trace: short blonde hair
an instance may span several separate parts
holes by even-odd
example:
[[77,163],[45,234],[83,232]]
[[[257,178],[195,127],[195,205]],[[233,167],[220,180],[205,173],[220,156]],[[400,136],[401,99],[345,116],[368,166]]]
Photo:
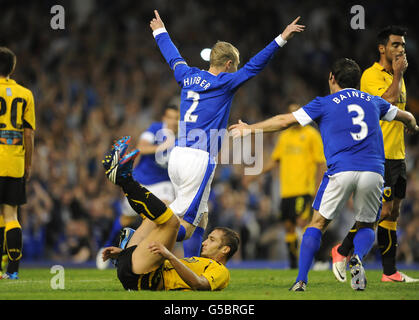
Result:
[[231,44],[227,42],[221,41],[217,41],[217,42],[213,47],[211,51],[210,58],[210,65],[213,66],[217,67],[224,66],[225,63],[230,60],[235,64],[239,64],[239,53],[238,49]]

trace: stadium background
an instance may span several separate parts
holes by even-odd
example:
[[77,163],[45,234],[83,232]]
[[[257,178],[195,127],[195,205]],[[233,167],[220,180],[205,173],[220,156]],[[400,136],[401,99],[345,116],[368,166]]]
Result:
[[[300,14],[307,29],[304,34],[296,36],[285,48],[280,50],[264,71],[238,91],[233,102],[230,123],[234,123],[240,118],[251,123],[286,110],[287,102],[292,99],[304,104],[316,96],[328,94],[327,82],[328,68],[335,58],[346,56],[355,59],[364,70],[378,58],[374,37],[380,28],[389,24],[402,24],[409,28],[406,47],[409,64],[405,77],[407,88],[408,109],[419,118],[418,45],[413,12],[417,11],[416,1],[374,1],[368,2],[320,1],[167,1],[127,1],[89,0],[55,1],[3,1],[0,22],[0,45],[10,47],[18,56],[18,65],[13,78],[34,92],[37,120],[33,176],[28,186],[28,204],[21,208],[20,217],[24,235],[23,267],[30,263],[48,261],[82,263],[94,261],[96,253],[109,234],[122,193],[107,181],[101,167],[101,158],[114,139],[124,135],[132,135],[135,143],[138,136],[152,121],[159,120],[163,106],[177,97],[179,89],[153,39],[149,26],[154,8],[158,10],[180,52],[190,65],[206,69],[207,63],[200,58],[200,51],[221,39],[233,43],[241,52],[241,66],[285,28],[286,24]],[[235,257],[236,261],[260,260],[271,261],[286,261],[283,227],[277,223],[279,199],[277,173],[268,174],[248,191],[241,187],[242,166],[219,165],[213,185],[210,204],[210,226],[221,225],[232,227],[241,233],[243,241],[241,252]],[[419,264],[419,160],[418,135],[407,138],[408,189],[400,217],[398,261],[408,264]],[[326,234],[318,260],[327,260],[328,249],[345,235],[352,222],[350,215],[343,213]],[[350,26],[350,7],[355,4],[363,4],[366,13],[365,30],[353,30]],[[51,30],[51,6],[61,4],[65,9],[65,30]],[[277,135],[264,135],[264,157],[269,157]],[[369,261],[378,261],[377,251],[372,250]],[[81,247],[87,249],[87,255],[80,254]]]

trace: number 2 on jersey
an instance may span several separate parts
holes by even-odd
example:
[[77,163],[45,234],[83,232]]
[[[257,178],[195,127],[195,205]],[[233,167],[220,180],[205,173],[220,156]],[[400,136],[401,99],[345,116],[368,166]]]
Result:
[[191,99],[192,97],[193,102],[190,107],[186,112],[184,118],[184,122],[191,122],[195,123],[197,121],[198,117],[197,115],[192,115],[192,114],[196,109],[198,105],[200,97],[199,93],[192,91],[188,91],[187,94],[187,99]]
[[365,113],[361,106],[360,106],[356,104],[352,104],[347,106],[348,110],[348,113],[355,112],[358,114],[356,116],[352,118],[352,121],[353,125],[358,125],[362,128],[361,129],[358,133],[350,132],[350,133],[352,137],[355,141],[359,141],[365,139],[368,133],[368,128],[367,123],[363,121],[365,116]]

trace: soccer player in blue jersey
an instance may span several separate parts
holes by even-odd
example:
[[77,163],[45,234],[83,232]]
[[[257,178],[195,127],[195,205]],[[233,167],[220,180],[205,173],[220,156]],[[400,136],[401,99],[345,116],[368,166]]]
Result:
[[[179,110],[177,106],[173,105],[168,105],[164,109],[161,121],[153,122],[146,131],[142,133],[137,144],[137,149],[141,150],[141,156],[136,158],[139,160],[133,170],[133,179],[140,183],[162,201],[166,205],[170,204],[174,199],[174,189],[169,177],[167,167],[167,162],[172,148],[173,148],[178,128],[179,114]],[[120,232],[122,228],[134,228],[138,215],[130,206],[127,199],[124,197],[120,204],[117,217],[114,222],[108,239],[103,247],[109,247]],[[96,264],[99,269],[103,269],[107,268],[109,264],[109,259],[105,263],[102,259],[103,248],[98,252],[96,259]],[[143,219],[140,228],[144,229],[143,232],[147,233],[156,226],[150,219]]]
[[352,278],[351,285],[354,290],[364,290],[366,285],[365,271],[362,264],[362,259],[369,251],[375,241],[374,225],[380,213],[383,188],[384,162],[384,151],[383,138],[379,123],[380,119],[386,121],[398,120],[404,123],[410,132],[419,131],[416,121],[412,114],[401,110],[379,97],[358,91],[361,74],[361,70],[355,61],[344,58],[335,62],[329,75],[329,85],[331,94],[325,97],[318,97],[295,112],[276,116],[262,122],[251,125],[241,122],[229,127],[233,132],[233,137],[240,137],[261,128],[264,132],[280,131],[297,124],[304,126],[314,121],[319,127],[324,147],[324,152],[328,167],[313,203],[314,215],[304,234],[300,249],[299,272],[295,283],[289,290],[296,291],[305,291],[309,272],[313,259],[320,246],[322,234],[331,220],[338,215],[350,197],[353,196],[355,219],[359,230],[354,239],[354,253],[349,262]]
[[176,198],[170,206],[174,213],[182,218],[177,241],[188,239],[193,234],[196,239],[187,254],[198,256],[206,223],[197,228],[201,220],[207,219],[208,209],[207,203],[210,191],[210,187],[216,165],[216,157],[221,147],[222,140],[227,132],[226,128],[233,97],[238,88],[261,71],[267,64],[279,47],[284,46],[293,35],[304,30],[305,26],[297,24],[299,17],[286,27],[282,34],[278,36],[239,70],[238,66],[240,61],[239,50],[229,43],[221,41],[217,42],[211,50],[209,71],[188,66],[173,43],[156,9],[155,16],[149,23],[158,46],[165,59],[174,73],[175,78],[181,88],[180,118],[178,139],[170,157],[168,169],[170,178],[175,188]]

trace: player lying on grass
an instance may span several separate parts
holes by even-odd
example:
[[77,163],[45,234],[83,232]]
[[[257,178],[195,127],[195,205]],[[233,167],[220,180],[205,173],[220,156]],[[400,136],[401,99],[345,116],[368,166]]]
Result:
[[103,260],[116,259],[118,278],[126,290],[222,290],[229,284],[230,274],[224,263],[238,250],[239,238],[236,232],[227,228],[215,228],[202,244],[201,257],[195,257],[179,259],[171,252],[175,243],[180,223],[178,218],[165,204],[132,178],[132,166],[134,158],[139,155],[139,150],[134,150],[125,156],[131,137],[124,137],[115,143],[112,148],[105,156],[103,163],[108,179],[122,188],[130,204],[135,211],[155,223],[155,227],[144,229],[140,226],[135,232],[125,236],[122,240],[119,247],[108,247],[103,250]]
[[380,215],[383,186],[384,164],[384,153],[383,138],[379,123],[380,120],[389,121],[398,120],[404,123],[409,131],[415,132],[419,130],[415,119],[411,113],[400,110],[381,98],[358,90],[361,76],[361,70],[355,61],[344,58],[335,62],[329,75],[329,85],[331,94],[325,97],[318,97],[303,107],[292,113],[276,116],[267,120],[251,125],[241,122],[230,127],[234,137],[242,136],[259,129],[268,132],[280,131],[297,124],[305,126],[314,121],[318,124],[323,141],[324,151],[328,169],[320,186],[313,204],[314,212],[312,219],[305,232],[302,239],[299,262],[299,273],[295,283],[290,290],[295,291],[305,291],[309,272],[314,256],[320,247],[322,234],[330,223],[344,207],[349,198],[353,195],[355,218],[358,230],[354,240],[354,254],[349,262],[352,278],[351,285],[353,289],[364,290],[366,285],[365,271],[362,265],[362,259],[370,250],[375,240],[374,225]]

